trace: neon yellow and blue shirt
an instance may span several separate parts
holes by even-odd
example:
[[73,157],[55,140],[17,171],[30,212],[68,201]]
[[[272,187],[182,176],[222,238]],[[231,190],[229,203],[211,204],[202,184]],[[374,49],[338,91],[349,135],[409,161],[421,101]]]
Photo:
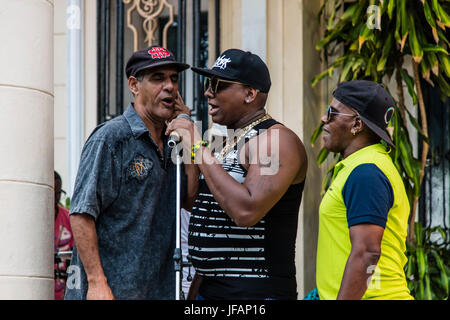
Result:
[[393,300],[412,299],[407,286],[404,269],[407,259],[405,255],[406,247],[407,224],[410,208],[403,182],[388,153],[383,145],[375,144],[358,150],[335,165],[332,183],[323,198],[319,210],[319,234],[317,254],[316,282],[320,298],[324,300],[336,299],[339,291],[346,263],[352,248],[349,235],[349,227],[363,223],[375,224],[384,227],[384,232],[381,245],[381,256],[375,269],[367,272],[374,271],[369,286],[362,299],[380,299]]

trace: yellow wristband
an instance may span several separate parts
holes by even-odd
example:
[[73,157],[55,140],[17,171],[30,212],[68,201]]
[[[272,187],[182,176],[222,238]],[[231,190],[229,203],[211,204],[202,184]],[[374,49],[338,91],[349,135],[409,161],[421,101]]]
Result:
[[191,160],[194,161],[195,161],[195,157],[196,153],[202,146],[207,147],[209,147],[209,142],[206,140],[202,140],[196,143],[197,144],[192,145],[191,152]]

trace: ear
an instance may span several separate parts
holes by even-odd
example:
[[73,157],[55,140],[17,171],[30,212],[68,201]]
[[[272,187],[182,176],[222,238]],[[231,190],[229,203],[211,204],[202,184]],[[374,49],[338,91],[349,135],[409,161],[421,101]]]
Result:
[[355,134],[354,135],[359,133],[363,130],[365,126],[360,117],[356,115],[353,126],[352,127],[351,132]]
[[137,95],[139,91],[138,84],[139,83],[137,79],[133,76],[130,76],[128,79],[128,83],[130,91],[136,96]]
[[249,104],[253,102],[256,98],[258,94],[258,90],[250,87],[249,87],[247,88],[246,89],[246,95],[244,100],[246,104]]

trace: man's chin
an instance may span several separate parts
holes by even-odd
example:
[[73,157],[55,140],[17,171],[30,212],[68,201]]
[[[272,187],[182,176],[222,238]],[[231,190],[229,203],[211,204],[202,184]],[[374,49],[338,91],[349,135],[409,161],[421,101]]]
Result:
[[162,107],[160,114],[159,112],[159,117],[164,121],[173,120],[171,119],[175,118],[175,111],[173,109],[163,108]]
[[333,148],[331,144],[330,146],[329,136],[328,134],[323,136],[323,147],[330,152],[336,152],[332,150],[334,149]]

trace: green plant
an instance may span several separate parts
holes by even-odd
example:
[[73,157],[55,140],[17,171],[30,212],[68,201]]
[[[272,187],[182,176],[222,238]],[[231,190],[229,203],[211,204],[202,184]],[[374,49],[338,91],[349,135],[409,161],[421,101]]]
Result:
[[[411,211],[408,238],[410,242],[414,241],[414,223],[426,161],[429,151],[429,144],[427,124],[427,112],[422,93],[421,79],[439,87],[442,100],[450,96],[450,86],[449,82],[450,72],[449,42],[446,28],[450,28],[450,0],[359,0],[344,7],[344,0],[325,0],[318,19],[326,25],[324,37],[316,44],[316,49],[322,52],[327,65],[324,71],[317,75],[312,81],[313,86],[326,77],[331,77],[338,71],[338,82],[356,79],[363,79],[386,83],[394,76],[397,96],[397,111],[392,118],[389,129],[396,147],[390,154],[403,180],[411,206]],[[407,125],[409,120],[421,138],[421,153],[418,158],[414,157]],[[415,105],[419,107],[418,118],[414,117],[406,108],[404,86],[404,84]],[[323,148],[318,155],[317,161],[320,165],[330,154]],[[313,145],[321,132],[322,125],[319,126],[310,138]],[[368,23],[371,18],[379,19],[379,28],[375,28]],[[327,174],[323,183],[324,191],[329,184],[332,174]],[[412,73],[406,66],[407,59],[412,63]],[[375,6],[376,16],[367,11]],[[334,161],[339,160],[338,156],[334,155]]]
[[414,243],[407,243],[407,252],[408,262],[405,267],[405,271],[408,281],[408,287],[415,299],[424,300],[447,299],[449,295],[450,267],[449,269],[450,254],[445,244],[447,234],[439,227],[427,228],[423,228],[420,223],[415,223],[415,231],[416,237]]
[[71,199],[70,197],[66,197],[65,202],[65,208],[69,210],[70,210]]
[[60,202],[59,201],[59,205],[60,205],[65,208],[69,210],[70,210],[70,207],[71,201],[70,197],[65,197],[64,203]]
[[[326,66],[324,70],[312,79],[312,87],[323,79],[337,75],[338,82],[360,79],[370,80],[382,83],[388,88],[387,84],[394,76],[397,100],[395,113],[388,128],[396,146],[390,154],[403,180],[410,203],[411,211],[408,231],[407,254],[409,259],[406,268],[409,288],[417,299],[448,299],[448,282],[450,254],[448,247],[431,240],[431,235],[437,232],[442,234],[444,241],[448,236],[439,228],[423,229],[419,224],[415,224],[415,217],[429,149],[427,118],[427,111],[423,98],[421,81],[426,81],[432,85],[438,87],[443,101],[450,96],[450,65],[448,28],[450,28],[450,0],[359,0],[345,4],[343,0],[325,0],[319,14],[319,22],[326,26],[323,38],[315,46],[323,55]],[[408,123],[410,123],[421,139],[421,154],[416,158],[413,154]],[[321,185],[324,193],[330,184],[334,165],[340,160],[340,155],[333,154],[333,159]],[[405,99],[405,90],[419,110],[417,118],[407,110]],[[329,152],[323,147],[316,158],[320,165],[329,157]],[[311,137],[311,144],[315,143],[322,130],[321,123]],[[368,23],[371,18],[379,19],[379,28],[373,28]],[[369,10],[369,6],[376,6],[375,14]],[[412,67],[406,67],[408,61]]]

